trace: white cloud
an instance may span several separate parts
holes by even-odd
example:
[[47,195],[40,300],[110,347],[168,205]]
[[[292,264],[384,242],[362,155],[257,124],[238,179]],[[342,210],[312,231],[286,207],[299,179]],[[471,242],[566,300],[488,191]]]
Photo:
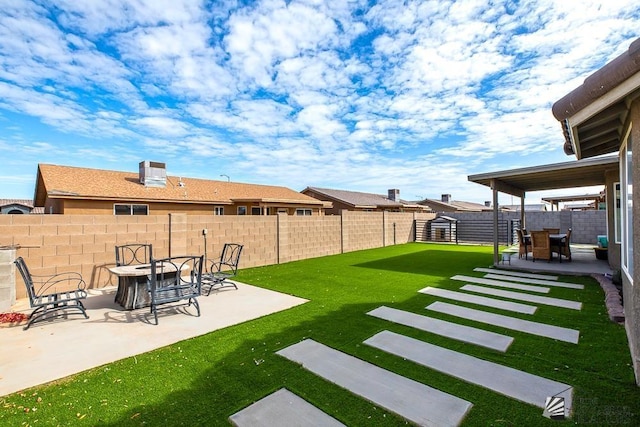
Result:
[[528,2],[466,0],[382,1],[265,0],[245,3],[236,1],[108,0],[97,2],[61,0],[54,6],[27,1],[4,4],[0,26],[0,115],[13,114],[41,124],[36,131],[14,123],[20,129],[1,128],[0,138],[33,138],[57,151],[59,134],[78,144],[74,156],[94,157],[121,167],[108,148],[113,146],[135,165],[151,149],[162,153],[181,170],[193,169],[193,175],[218,177],[220,168],[233,169],[234,180],[280,184],[295,188],[313,185],[384,193],[387,188],[401,188],[403,196],[453,194],[455,199],[487,197],[465,175],[501,164],[506,168],[515,156],[523,166],[561,155],[562,133],[551,113],[551,104],[581,83],[586,76],[623,51],[639,34],[637,24],[640,13],[632,0],[605,1],[587,0],[577,5],[559,0]]

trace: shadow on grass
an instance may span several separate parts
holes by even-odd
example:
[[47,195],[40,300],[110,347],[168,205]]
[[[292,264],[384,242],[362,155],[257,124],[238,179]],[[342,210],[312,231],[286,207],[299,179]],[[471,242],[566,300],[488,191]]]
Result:
[[[452,262],[459,261],[452,258],[452,252],[440,250],[429,249],[418,252],[405,254],[387,258],[355,264],[353,265],[356,267],[385,270],[390,271],[425,275],[441,277],[447,277],[451,274]],[[459,256],[464,258],[463,263],[478,266],[490,266],[487,262],[488,259],[486,254],[469,252],[460,252]]]

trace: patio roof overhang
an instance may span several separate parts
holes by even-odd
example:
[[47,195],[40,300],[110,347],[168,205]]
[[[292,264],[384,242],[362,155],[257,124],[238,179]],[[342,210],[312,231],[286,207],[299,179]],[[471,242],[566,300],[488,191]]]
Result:
[[605,184],[605,172],[619,169],[618,155],[545,165],[472,175],[468,176],[469,181],[484,185],[501,192],[523,198],[526,192],[592,186]]
[[516,169],[473,175],[468,176],[469,181],[490,187],[493,191],[494,247],[494,264],[498,264],[499,258],[498,225],[498,198],[497,193],[501,192],[516,196],[521,198],[521,223],[525,224],[525,217],[524,200],[526,192],[600,185],[606,185],[606,172],[619,171],[618,155],[567,162]]
[[585,79],[583,84],[555,103],[552,108],[553,115],[561,124],[565,139],[564,150],[567,155],[575,155],[578,160],[618,151],[629,123],[629,111],[632,103],[640,97],[640,39],[635,39],[625,52]]

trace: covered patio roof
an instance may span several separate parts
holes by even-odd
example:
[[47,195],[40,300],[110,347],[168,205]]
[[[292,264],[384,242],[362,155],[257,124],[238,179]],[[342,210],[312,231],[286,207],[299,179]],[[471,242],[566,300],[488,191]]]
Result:
[[523,198],[526,192],[600,185],[605,185],[605,172],[619,169],[618,159],[617,155],[596,158],[530,167],[494,172],[472,175],[467,176],[469,181],[484,185],[501,192]]
[[498,263],[499,259],[498,224],[498,191],[521,198],[521,220],[524,225],[525,216],[524,201],[526,192],[557,189],[582,187],[606,184],[606,173],[610,171],[619,171],[618,155],[614,155],[546,165],[472,175],[468,176],[469,181],[490,187],[493,191],[494,247],[494,264]]

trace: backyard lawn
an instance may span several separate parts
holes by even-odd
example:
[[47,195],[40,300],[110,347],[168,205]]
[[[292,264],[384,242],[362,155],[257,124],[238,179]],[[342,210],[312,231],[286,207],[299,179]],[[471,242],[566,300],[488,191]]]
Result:
[[[61,425],[114,426],[229,425],[228,416],[284,386],[348,426],[394,426],[407,424],[405,420],[318,377],[274,352],[308,338],[473,403],[463,425],[517,426],[586,424],[597,425],[640,425],[640,390],[635,385],[624,327],[610,322],[604,306],[604,294],[596,281],[588,277],[560,277],[561,281],[584,284],[585,290],[554,288],[549,296],[582,301],[582,311],[543,306],[533,315],[519,314],[483,307],[484,310],[580,330],[580,341],[577,345],[474,322],[425,310],[426,306],[440,298],[416,292],[428,286],[457,290],[465,283],[448,279],[457,274],[481,276],[473,268],[491,266],[493,247],[425,244],[416,243],[362,251],[240,271],[239,281],[306,298],[309,302],[288,310],[84,372],[57,382],[1,397],[0,425],[15,426]],[[362,342],[382,330],[392,331],[573,386],[575,411],[572,420],[554,421],[542,417],[542,409],[506,397],[367,346]],[[485,329],[515,337],[514,342],[506,353],[471,345],[369,316],[367,312],[382,305]],[[474,305],[446,301],[455,304],[478,308]],[[69,364],[75,355],[69,351]]]

